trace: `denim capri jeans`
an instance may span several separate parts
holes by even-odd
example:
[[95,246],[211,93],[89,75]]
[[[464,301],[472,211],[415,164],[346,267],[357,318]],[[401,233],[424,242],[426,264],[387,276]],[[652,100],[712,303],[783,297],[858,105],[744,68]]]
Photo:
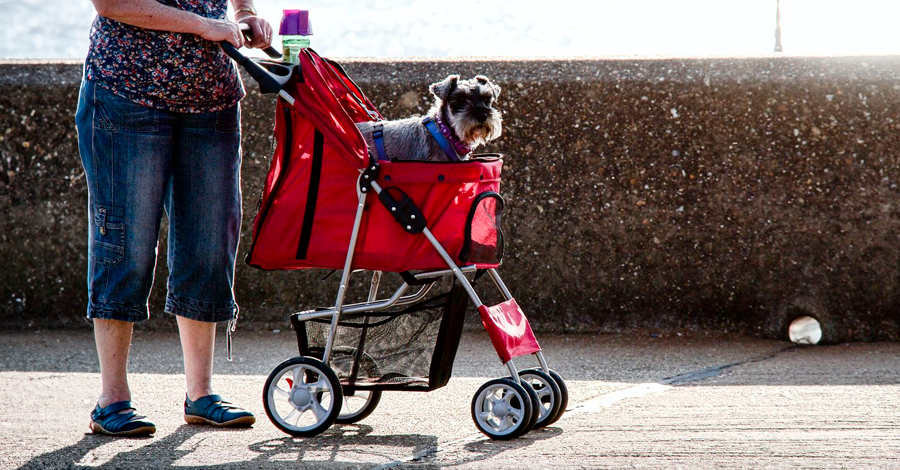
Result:
[[149,318],[148,297],[153,283],[162,213],[166,212],[169,223],[166,312],[199,321],[220,322],[234,319],[237,309],[232,288],[241,222],[240,162],[240,105],[219,112],[187,114],[149,108],[118,96],[89,80],[84,80],[81,87],[76,119],[80,153],[89,189],[88,218],[88,318],[139,322]]

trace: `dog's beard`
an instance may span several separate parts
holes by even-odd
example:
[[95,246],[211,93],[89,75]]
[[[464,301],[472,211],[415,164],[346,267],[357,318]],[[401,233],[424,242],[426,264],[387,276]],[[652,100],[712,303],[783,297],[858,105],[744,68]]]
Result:
[[449,117],[451,126],[458,136],[471,148],[484,144],[499,137],[502,131],[502,119],[499,112],[493,111],[484,122],[470,118],[464,114],[451,114]]

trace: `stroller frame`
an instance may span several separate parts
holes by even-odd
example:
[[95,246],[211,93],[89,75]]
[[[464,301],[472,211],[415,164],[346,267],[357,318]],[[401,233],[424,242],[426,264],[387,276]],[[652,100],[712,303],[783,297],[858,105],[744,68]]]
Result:
[[[366,168],[360,168],[356,186],[358,204],[336,298],[333,307],[292,313],[289,319],[296,332],[301,356],[285,360],[271,372],[263,388],[263,402],[266,413],[276,427],[292,436],[314,436],[324,431],[334,423],[355,423],[369,415],[378,403],[381,392],[392,388],[355,383],[363,354],[369,313],[416,303],[425,298],[437,281],[452,276],[455,280],[451,298],[461,285],[478,310],[496,351],[507,368],[510,376],[488,381],[479,388],[473,397],[471,411],[476,427],[491,439],[511,439],[521,436],[536,427],[548,426],[561,417],[567,405],[568,393],[563,379],[550,369],[525,317],[509,290],[497,273],[496,264],[457,264],[428,227],[425,218],[412,201],[404,194],[403,206],[397,206],[389,188],[384,189],[376,182],[379,172],[379,163],[370,157]],[[446,265],[448,269],[428,269],[417,274],[403,275],[404,281],[389,298],[377,299],[383,271],[374,269],[366,302],[345,304],[353,263],[369,192],[374,191],[383,205],[407,233],[424,235]],[[291,109],[302,104],[285,89],[306,74],[301,67],[280,62],[250,60],[229,44],[222,42],[224,51],[246,69],[259,84],[261,92],[277,94]],[[315,87],[327,87],[339,83],[371,120],[382,120],[380,115],[338,64],[327,60],[308,50],[301,60],[310,67],[308,78],[314,83],[296,98],[314,98]],[[347,351],[335,351],[335,341],[341,317],[366,316],[347,385],[343,384],[331,365],[338,352],[347,356]],[[466,275],[476,273],[476,278],[485,270],[506,301],[490,308],[484,304]],[[331,319],[320,357],[308,348],[305,322]],[[341,409],[346,397],[357,397],[358,391],[368,395],[361,410],[345,413]],[[536,358],[539,368],[518,371],[512,358],[529,354]],[[307,410],[313,412],[312,424],[300,424]],[[319,106],[338,106],[333,95],[325,94],[332,100]],[[432,388],[443,386],[449,378],[449,369],[444,380]],[[411,286],[420,286],[416,292],[407,294]],[[328,80],[316,73],[330,74]],[[335,261],[340,259],[341,253],[337,251]]]
[[[508,370],[510,376],[491,380],[481,386],[473,398],[471,412],[476,427],[489,438],[502,440],[520,437],[532,429],[552,424],[562,416],[568,401],[566,385],[560,376],[550,368],[514,298],[495,268],[479,268],[477,264],[458,266],[424,222],[424,217],[416,222],[417,207],[395,219],[411,233],[422,233],[447,265],[448,269],[428,270],[404,277],[404,282],[387,298],[377,299],[383,271],[373,271],[366,302],[345,304],[357,242],[370,190],[374,191],[386,209],[393,211],[391,194],[381,197],[384,190],[375,180],[379,170],[378,162],[371,160],[368,168],[360,171],[356,186],[358,203],[349,244],[334,305],[330,307],[291,313],[290,320],[296,334],[301,357],[286,360],[272,371],[264,387],[263,397],[266,413],[276,427],[293,436],[315,436],[335,423],[348,424],[360,421],[371,413],[380,400],[382,392],[393,388],[356,383],[365,346],[366,328],[362,330],[357,348],[342,352],[353,357],[347,385],[341,382],[331,365],[334,357],[337,332],[342,317],[365,316],[364,325],[368,325],[370,313],[418,302],[426,296],[438,280],[451,276],[465,291],[479,312],[497,351]],[[509,315],[506,306],[519,312],[518,322],[527,332],[524,348],[498,343],[495,333],[502,328],[492,324],[492,309],[499,309],[500,315]],[[475,273],[484,269],[507,302],[494,307],[486,307],[466,275]],[[308,346],[306,321],[331,319],[321,356],[316,356]],[[519,371],[512,357],[533,354],[540,367]],[[342,405],[349,409],[347,397],[363,398],[366,402],[358,410],[342,410]],[[276,394],[290,403],[289,412],[285,417],[276,408]],[[299,427],[299,422],[306,410],[314,411],[315,421],[311,424]],[[278,387],[278,382],[287,380],[290,392]],[[298,422],[291,426],[289,419],[299,411]],[[407,294],[412,284],[419,287],[414,293]],[[293,379],[284,379],[293,371]],[[328,402],[327,410],[321,405]]]
[[[426,226],[422,231],[431,244],[448,265],[449,269],[419,273],[413,276],[418,280],[431,279],[435,281],[424,285],[414,294],[403,297],[410,284],[403,282],[389,299],[376,300],[382,274],[382,271],[374,271],[367,301],[344,306],[344,302],[352,271],[351,266],[368,194],[365,185],[357,185],[357,191],[359,201],[348,250],[334,307],[327,309],[300,311],[291,315],[291,322],[298,334],[298,344],[306,340],[300,338],[302,332],[295,326],[300,322],[331,317],[331,325],[328,332],[322,360],[326,365],[330,361],[338,324],[342,316],[384,310],[388,308],[414,303],[426,295],[437,279],[451,275],[461,284],[477,309],[484,305],[465,274],[474,272],[478,269],[474,264],[460,268]],[[514,299],[494,267],[486,270],[494,283],[507,301]],[[511,357],[505,364],[510,374],[510,379],[521,385],[518,371]],[[550,369],[541,350],[533,353],[542,371],[546,374],[550,374]],[[374,181],[370,181],[371,188],[380,195],[383,189]],[[361,180],[368,175],[364,173],[359,176]]]

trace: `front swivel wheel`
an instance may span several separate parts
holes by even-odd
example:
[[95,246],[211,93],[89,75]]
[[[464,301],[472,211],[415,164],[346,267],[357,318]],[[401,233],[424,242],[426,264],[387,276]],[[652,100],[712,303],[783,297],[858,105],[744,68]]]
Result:
[[527,369],[519,372],[520,379],[524,382],[528,383],[535,391],[538,399],[536,409],[539,416],[535,427],[540,428],[552,424],[561,415],[562,399],[562,394],[559,386],[554,378],[539,369]]
[[480,431],[491,439],[502,440],[517,438],[529,431],[534,425],[532,399],[531,394],[523,386],[508,378],[502,378],[489,381],[480,387],[473,397],[472,406],[472,417],[476,426]]
[[274,425],[282,431],[293,436],[306,437],[317,435],[324,431],[333,424],[339,415],[343,398],[340,381],[334,371],[320,360],[308,357],[295,357],[282,362],[271,372],[264,386],[263,397],[265,412]]

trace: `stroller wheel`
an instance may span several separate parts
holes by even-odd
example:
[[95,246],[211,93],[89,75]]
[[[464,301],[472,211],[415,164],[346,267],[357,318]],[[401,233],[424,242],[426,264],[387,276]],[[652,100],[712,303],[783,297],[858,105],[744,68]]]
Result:
[[507,378],[501,378],[489,381],[480,387],[473,397],[472,404],[472,418],[480,432],[492,439],[503,440],[516,438],[529,431],[534,422],[533,417],[532,399],[524,387]]
[[[531,418],[526,425],[526,429],[523,434],[529,432],[536,427],[537,422],[540,414],[539,407],[539,403],[540,401],[538,396],[531,384],[526,381],[521,381],[520,385],[525,389],[527,395],[528,395],[531,402],[532,412]],[[515,404],[516,398],[511,401]]]
[[280,363],[270,374],[264,386],[263,397],[265,412],[274,425],[282,431],[293,436],[309,437],[319,434],[332,425],[338,416],[343,398],[340,382],[332,369],[319,360],[308,357],[296,357]]
[[538,398],[535,407],[539,415],[535,427],[540,428],[546,426],[551,423],[551,419],[558,415],[561,405],[561,394],[560,389],[555,380],[550,376],[539,369],[520,370],[519,375],[521,380],[528,383],[534,390]]
[[[379,403],[382,395],[382,390],[353,390],[350,394],[345,387],[340,413],[335,421],[340,424],[351,424],[363,420],[373,412]],[[357,352],[356,348],[336,348],[332,354],[330,364],[340,379],[349,378]],[[380,377],[380,372],[375,361],[369,354],[364,352],[361,358],[357,379],[374,378]]]
[[560,419],[566,410],[568,403],[568,393],[566,384],[560,376],[555,371],[551,370],[549,372],[550,377],[556,382],[560,392],[560,406],[556,415],[551,417],[545,425],[549,425],[554,423]]
[[[340,412],[335,422],[341,424],[352,424],[363,420],[373,412],[379,403],[382,395],[382,390],[354,390],[349,394],[347,388],[342,386],[343,400]],[[347,347],[335,347],[332,352],[329,365],[336,373],[340,380],[349,379],[357,352],[357,348]],[[358,374],[358,378],[377,378],[381,375],[376,362],[369,354],[364,352],[362,357]],[[324,354],[324,348],[312,347],[307,351],[311,356],[321,359]]]

